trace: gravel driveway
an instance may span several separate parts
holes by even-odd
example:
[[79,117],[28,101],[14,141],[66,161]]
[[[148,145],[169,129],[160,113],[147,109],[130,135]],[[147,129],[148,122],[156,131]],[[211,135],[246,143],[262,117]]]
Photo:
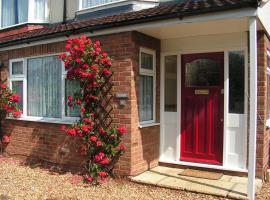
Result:
[[[161,199],[172,200],[196,200],[196,199],[200,200],[204,199],[211,200],[224,200],[224,198],[198,194],[188,192],[172,190],[136,184],[123,179],[110,180],[99,186],[94,187],[90,187],[82,183],[81,177],[70,173],[60,174],[51,172],[38,167],[33,169],[26,165],[22,165],[17,160],[0,157],[0,200],[7,200],[11,199],[22,200],[29,200],[36,199],[40,200],[44,199],[49,200],[55,200],[82,199],[80,200],[101,199],[108,200],[112,199],[127,200],[131,199],[146,200],[157,200]],[[264,187],[262,192],[258,199],[263,200],[270,199],[270,183]]]

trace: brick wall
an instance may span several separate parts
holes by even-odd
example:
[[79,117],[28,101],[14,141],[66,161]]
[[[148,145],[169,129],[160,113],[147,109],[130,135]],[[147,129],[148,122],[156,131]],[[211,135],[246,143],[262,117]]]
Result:
[[131,175],[139,174],[146,170],[155,166],[157,166],[159,157],[159,126],[153,126],[145,128],[139,128],[139,113],[138,109],[139,99],[139,53],[140,47],[156,50],[156,56],[157,60],[156,67],[156,118],[159,122],[159,112],[160,104],[159,100],[160,90],[159,80],[160,64],[159,62],[160,58],[160,41],[156,39],[137,33],[133,37],[135,43],[135,47],[136,51],[134,53],[133,74],[131,84],[131,100],[132,98],[131,106],[132,116],[131,133],[132,131],[131,140]]
[[[138,174],[148,168],[157,165],[159,152],[159,126],[140,129],[138,127],[139,122],[138,117],[138,109],[137,105],[138,101],[138,82],[139,50],[140,46],[155,49],[157,50],[157,80],[159,80],[159,56],[160,42],[155,39],[136,32],[127,32],[123,33],[102,36],[92,39],[99,39],[103,46],[103,50],[108,52],[113,58],[113,93],[127,93],[129,97],[124,108],[120,107],[117,98],[112,101],[114,109],[112,114],[113,120],[115,125],[122,124],[127,127],[127,133],[124,137],[124,142],[127,147],[127,152],[120,160],[115,169],[117,173],[124,175]],[[11,155],[22,155],[28,158],[34,157],[43,159],[70,166],[77,166],[81,164],[83,159],[76,151],[75,146],[78,142],[72,140],[60,131],[60,125],[56,124],[13,120],[6,120],[3,125],[6,133],[12,135],[12,142],[6,147],[6,152]],[[10,59],[25,57],[34,56],[63,52],[65,44],[62,42],[53,43],[0,52],[0,60],[4,60],[4,66],[1,70],[1,78],[2,80],[8,77],[8,65]],[[159,81],[157,81],[157,99],[159,99]],[[159,102],[157,102],[157,118],[159,118]]]
[[264,178],[264,174],[268,166],[269,154],[269,130],[266,130],[267,110],[267,88],[270,87],[267,83],[267,54],[267,50],[270,46],[269,40],[266,35],[262,32],[259,32],[258,35],[258,86],[258,99],[257,97],[258,102],[257,103],[258,109],[257,118],[258,116],[257,123],[257,154],[256,171],[256,175],[261,178]]

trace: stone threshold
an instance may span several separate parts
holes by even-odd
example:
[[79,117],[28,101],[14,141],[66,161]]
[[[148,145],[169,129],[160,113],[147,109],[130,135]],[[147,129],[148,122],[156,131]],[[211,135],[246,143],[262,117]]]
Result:
[[[212,180],[200,178],[190,177],[177,175],[185,169],[172,168],[159,166],[134,177],[131,177],[131,181],[138,183],[146,184],[166,188],[180,190],[188,191],[192,192],[218,196],[227,198],[238,199],[247,199],[247,181],[248,183],[247,177],[243,177],[224,175],[218,180]],[[260,179],[256,179],[256,188],[257,194],[261,189],[262,185],[262,181]]]

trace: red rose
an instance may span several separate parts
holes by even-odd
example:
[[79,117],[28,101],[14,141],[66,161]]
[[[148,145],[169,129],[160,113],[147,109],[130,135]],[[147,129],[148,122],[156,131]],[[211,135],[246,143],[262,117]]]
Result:
[[76,135],[76,133],[75,129],[69,129],[67,132],[67,134],[74,136]]
[[82,62],[80,58],[77,58],[76,61],[77,63],[81,63]]
[[97,72],[98,71],[98,67],[96,66],[91,66],[91,70]]
[[68,101],[72,101],[73,99],[73,97],[71,96],[69,96],[67,97]]
[[87,38],[87,37],[83,35],[82,37],[81,35],[81,38],[84,42]]
[[85,125],[84,126],[83,124],[81,129],[85,132],[88,132],[89,131],[89,127]]
[[123,125],[122,127],[120,127],[116,130],[122,135],[126,133],[126,129]]
[[107,175],[107,173],[102,171],[98,173],[100,178],[105,178]]
[[95,44],[98,46],[100,46],[100,41],[96,40],[98,41],[95,41]]
[[12,101],[16,103],[20,101],[20,96],[16,94],[12,94],[11,99],[10,97],[11,101]]
[[109,55],[107,53],[103,53],[102,55],[103,57],[107,57]]
[[81,105],[82,102],[81,101],[77,99],[76,102],[77,105]]
[[105,130],[102,128],[100,128],[100,134],[104,135],[105,134]]
[[69,50],[71,49],[71,45],[69,44],[66,45],[66,50],[70,51]]
[[85,180],[90,183],[94,182],[93,181],[93,178],[92,177],[87,175],[86,177],[85,175]]
[[88,139],[92,142],[96,142],[97,141],[97,137],[93,136],[92,136]]
[[97,148],[98,147],[102,145],[102,142],[101,141],[97,141],[96,144]]
[[17,111],[13,113],[13,117],[15,118],[19,118],[21,115],[22,114],[21,111]]
[[109,76],[111,73],[108,69],[104,68],[103,70],[103,74],[106,76]]
[[71,107],[73,106],[72,102],[68,102],[68,106]]
[[67,56],[66,53],[62,53],[64,54],[60,54],[59,57],[61,59],[66,59]]
[[9,143],[11,138],[9,137],[11,136],[4,135],[2,139],[2,142],[5,143]]
[[84,69],[88,69],[89,67],[89,65],[87,64],[83,64],[82,68]]
[[3,84],[1,85],[1,89],[5,90],[7,87],[7,85]]
[[74,46],[74,50],[78,51],[79,49],[79,47],[78,46]]
[[119,150],[124,151],[126,150],[126,146],[124,144],[120,144],[119,146]]
[[91,123],[91,119],[88,118],[84,118],[83,121],[85,123],[90,124]]
[[84,107],[82,107],[81,110],[82,113],[85,113],[86,111]]
[[108,158],[104,158],[101,162],[100,160],[100,164],[107,165],[110,163],[109,159]]

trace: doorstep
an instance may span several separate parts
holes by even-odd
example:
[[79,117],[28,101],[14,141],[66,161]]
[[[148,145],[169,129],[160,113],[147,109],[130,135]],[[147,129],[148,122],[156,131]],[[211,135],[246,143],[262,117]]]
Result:
[[[237,199],[247,199],[247,177],[240,177],[234,176],[224,175],[218,180],[212,180],[200,178],[183,176],[177,175],[185,169],[172,168],[159,166],[134,177],[131,177],[131,181],[139,183],[152,185],[171,189],[182,190],[193,192],[208,194],[217,196],[226,197]],[[259,192],[262,186],[262,182],[260,179],[256,179],[256,191]]]

